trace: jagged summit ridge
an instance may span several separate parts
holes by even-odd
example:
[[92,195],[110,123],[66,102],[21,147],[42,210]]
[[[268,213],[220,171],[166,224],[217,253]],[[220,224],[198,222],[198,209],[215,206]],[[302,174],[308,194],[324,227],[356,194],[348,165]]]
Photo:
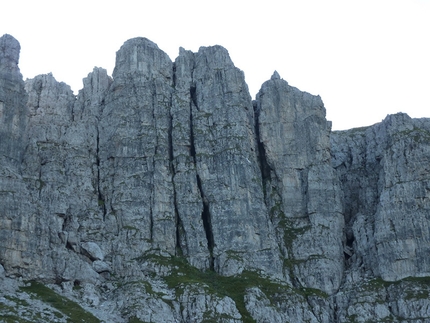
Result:
[[[429,317],[427,300],[419,298],[430,290],[427,284],[404,278],[427,276],[429,186],[428,174],[430,126],[428,119],[414,120],[403,114],[389,116],[381,123],[371,127],[332,133],[321,98],[292,87],[275,72],[252,101],[242,71],[235,67],[226,49],[220,46],[202,47],[195,53],[181,48],[174,62],[154,43],[142,37],[127,40],[117,53],[116,66],[111,78],[103,68],[96,68],[83,80],[84,86],[76,97],[67,86],[48,74],[23,82],[18,66],[19,43],[10,36],[0,38],[2,58],[0,69],[0,279],[10,300],[21,296],[18,279],[35,280],[48,284],[61,294],[77,300],[105,321],[201,322],[208,318],[223,322],[272,321],[347,322],[357,320],[406,322]],[[12,314],[14,306],[3,306]]]

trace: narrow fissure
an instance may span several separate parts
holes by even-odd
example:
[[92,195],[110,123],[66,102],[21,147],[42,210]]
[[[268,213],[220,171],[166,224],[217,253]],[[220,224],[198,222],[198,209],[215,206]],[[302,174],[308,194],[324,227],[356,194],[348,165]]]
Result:
[[[260,126],[259,121],[260,115],[260,111],[257,104],[257,101],[253,101],[254,118],[255,122],[254,126],[256,139],[257,143],[258,163],[261,172],[262,190],[263,190],[264,202],[267,208],[268,218],[273,225],[276,233],[276,237],[280,250],[286,261],[291,263],[289,258],[292,254],[290,238],[285,236],[287,234],[285,231],[284,225],[280,225],[281,221],[285,222],[283,218],[282,199],[277,191],[276,187],[272,187],[272,175],[277,175],[272,173],[273,170],[268,163],[265,147],[261,139]],[[292,265],[284,266],[292,279],[294,277]],[[294,279],[292,284],[295,284]]]
[[209,258],[210,266],[210,270],[214,271],[214,258],[213,254],[214,244],[214,240],[211,221],[211,216],[210,212],[209,203],[204,193],[202,186],[201,179],[197,171],[197,162],[195,144],[194,138],[193,123],[193,117],[192,110],[193,104],[195,105],[196,98],[195,97],[195,87],[190,87],[190,95],[191,99],[190,106],[190,120],[189,118],[190,126],[190,153],[193,159],[194,164],[196,168],[196,176],[197,184],[203,204],[203,208],[201,216],[206,237],[208,250],[210,254],[210,260]]
[[177,79],[176,70],[176,64],[174,61],[173,66],[173,81],[172,79],[173,84],[172,85],[174,89],[176,86]]
[[105,221],[106,217],[106,213],[107,213],[105,200],[103,195],[101,191],[100,182],[101,181],[100,174],[100,144],[99,131],[97,127],[96,129],[97,133],[96,140],[96,156],[97,176],[97,182],[98,202],[99,207],[102,211],[103,215],[103,221]]
[[41,194],[42,190],[45,185],[45,184],[42,179],[42,167],[44,164],[42,163],[39,168],[38,181],[37,179],[38,183],[38,189],[39,201],[41,198]]
[[[150,236],[149,239],[152,244],[153,240],[153,235],[154,227],[153,210],[153,194],[152,192],[151,195],[151,199],[149,207],[149,213],[150,217],[149,215],[150,225],[149,232]],[[153,190],[151,191],[153,192]]]
[[197,86],[193,85],[190,88],[190,95],[192,103],[197,108],[195,109],[199,110],[198,104],[197,104],[196,87]]
[[214,258],[213,254],[214,244],[214,240],[211,221],[211,216],[209,208],[209,204],[205,196],[204,195],[201,183],[200,177],[201,176],[197,175],[197,183],[203,202],[203,210],[201,215],[206,236],[208,248],[210,255],[210,269],[214,271]]
[[[157,167],[156,162],[156,157],[158,154],[159,143],[158,140],[158,134],[156,130],[155,131],[154,154],[152,157],[152,177],[151,182],[152,180],[151,186],[152,184],[150,203],[149,207],[150,213],[150,239],[151,243],[154,242],[154,227],[155,221],[154,217],[155,199],[155,171]],[[157,105],[157,95],[156,88],[155,84],[152,84],[151,95],[152,119],[152,123],[153,129],[157,129],[157,120],[156,116],[155,109]],[[138,94],[137,89],[134,83],[133,88],[137,98]]]
[[347,261],[352,257],[353,253],[353,244],[355,239],[352,232],[352,228],[349,233],[348,231],[350,230],[346,230],[346,240],[344,248],[344,256],[346,265],[348,266],[349,262]]
[[[169,158],[169,165],[173,190],[173,199],[175,219],[176,239],[176,251],[177,255],[183,255],[184,253],[181,242],[184,241],[182,236],[184,232],[182,222],[179,213],[177,203],[177,195],[174,177],[175,177],[174,153],[173,150],[173,120],[172,111],[170,110],[169,126],[168,131]],[[175,85],[175,65],[174,68],[173,75],[174,83]],[[170,109],[172,108],[172,98],[171,96]]]
[[33,87],[36,91],[37,98],[37,102],[35,107],[36,111],[38,108],[39,110],[40,104],[41,95],[43,86],[42,80],[38,79],[34,84]]
[[264,145],[261,141],[260,133],[259,118],[259,112],[257,106],[257,102],[253,100],[253,105],[255,120],[255,132],[257,144],[258,152],[258,162],[260,169],[261,173],[261,177],[263,188],[264,201],[267,205],[267,186],[270,181],[270,174],[271,170],[266,157],[266,153]]
[[310,215],[308,208],[308,198],[309,200],[308,191],[308,169],[298,168],[295,170],[299,172],[299,173],[302,201],[302,209],[304,214]]

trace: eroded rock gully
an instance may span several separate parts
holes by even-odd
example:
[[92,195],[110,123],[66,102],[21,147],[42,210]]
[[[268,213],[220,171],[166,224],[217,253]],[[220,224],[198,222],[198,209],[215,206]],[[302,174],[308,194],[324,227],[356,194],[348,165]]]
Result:
[[430,320],[429,282],[430,150],[430,120],[412,119],[404,114],[393,115],[370,127],[332,133],[321,98],[292,87],[276,73],[262,86],[254,101],[250,97],[243,73],[235,66],[222,46],[202,47],[195,53],[181,48],[174,63],[157,45],[145,38],[127,40],[117,53],[116,65],[111,78],[103,68],[96,68],[83,80],[84,88],[75,96],[66,84],[57,82],[51,73],[23,82],[18,66],[20,44],[9,34],[0,39],[0,237],[0,317],[36,321],[42,311],[60,322],[77,319],[45,300],[39,282],[49,286],[53,297],[66,298],[90,321],[119,322],[304,322],[426,322]]

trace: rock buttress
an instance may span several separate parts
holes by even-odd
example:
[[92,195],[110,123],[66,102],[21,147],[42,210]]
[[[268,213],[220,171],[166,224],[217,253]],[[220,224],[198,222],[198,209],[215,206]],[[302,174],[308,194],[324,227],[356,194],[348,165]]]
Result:
[[[181,176],[189,176],[190,180],[188,190],[178,192],[178,200],[183,200],[188,206],[185,210],[195,207],[193,212],[201,213],[201,217],[193,220],[203,226],[207,242],[203,242],[201,228],[198,234],[199,240],[209,253],[214,270],[224,275],[232,275],[240,273],[245,269],[259,269],[271,275],[283,276],[279,251],[263,197],[261,174],[258,164],[254,127],[254,120],[252,104],[243,73],[234,66],[226,50],[218,45],[213,47],[203,47],[195,54],[182,50],[175,64],[176,75],[175,80],[178,107],[176,113],[183,116],[183,120],[174,121],[175,140],[182,140],[175,149],[175,159],[179,166],[187,162],[189,168]],[[192,217],[184,214],[181,222],[192,224]],[[176,173],[176,181],[180,178]],[[180,139],[185,135],[185,140]]]
[[266,200],[272,221],[277,229],[278,238],[286,259],[286,265],[290,270],[292,280],[302,286],[316,288],[332,294],[339,288],[343,273],[343,231],[344,223],[342,211],[342,197],[339,183],[330,163],[330,127],[325,118],[325,109],[320,98],[298,90],[290,86],[275,73],[270,81],[265,82],[257,96],[256,104],[257,124],[259,136],[260,155]]
[[99,134],[100,194],[103,198],[102,202],[105,208],[105,221],[109,223],[110,233],[116,242],[110,250],[115,268],[121,271],[128,261],[142,256],[151,249],[169,255],[174,255],[176,251],[176,224],[174,198],[174,191],[170,161],[170,145],[169,132],[171,122],[170,111],[173,76],[173,64],[168,56],[153,43],[145,38],[135,38],[126,42],[117,53],[116,64],[110,89],[106,96],[98,128]]
[[29,193],[24,181],[22,162],[26,146],[26,138],[25,134],[27,126],[28,112],[26,105],[28,97],[24,87],[24,83],[18,66],[20,46],[17,40],[11,36],[6,34],[0,38],[0,262],[10,274],[24,275],[32,261],[32,255],[35,251],[33,237],[30,236],[30,231],[34,226],[33,208],[30,200]]
[[430,272],[430,264],[426,255],[429,251],[429,218],[430,200],[429,171],[430,151],[429,147],[430,131],[428,119],[412,119],[405,114],[390,115],[382,122],[369,127],[336,132],[332,134],[333,164],[340,176],[345,197],[345,211],[347,223],[347,240],[353,253],[349,263],[351,273],[361,276],[366,275],[378,276],[387,281],[396,281],[409,276],[427,276]]

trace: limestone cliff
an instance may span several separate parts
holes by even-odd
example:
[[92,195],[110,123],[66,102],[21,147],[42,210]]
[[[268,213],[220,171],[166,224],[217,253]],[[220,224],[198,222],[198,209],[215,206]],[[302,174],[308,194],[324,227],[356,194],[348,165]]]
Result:
[[4,35],[0,40],[0,281],[0,318],[5,321],[110,322],[430,322],[429,278],[430,154],[430,120],[414,120],[403,114],[388,116],[382,123],[363,129],[332,133],[321,98],[292,87],[275,72],[252,101],[242,71],[235,67],[226,50],[222,46],[203,47],[194,53],[181,48],[174,62],[154,43],[144,37],[127,40],[118,52],[112,78],[101,68],[96,68],[83,80],[84,86],[76,97],[66,84],[57,82],[51,73],[24,82],[18,68],[20,45],[11,35]]

